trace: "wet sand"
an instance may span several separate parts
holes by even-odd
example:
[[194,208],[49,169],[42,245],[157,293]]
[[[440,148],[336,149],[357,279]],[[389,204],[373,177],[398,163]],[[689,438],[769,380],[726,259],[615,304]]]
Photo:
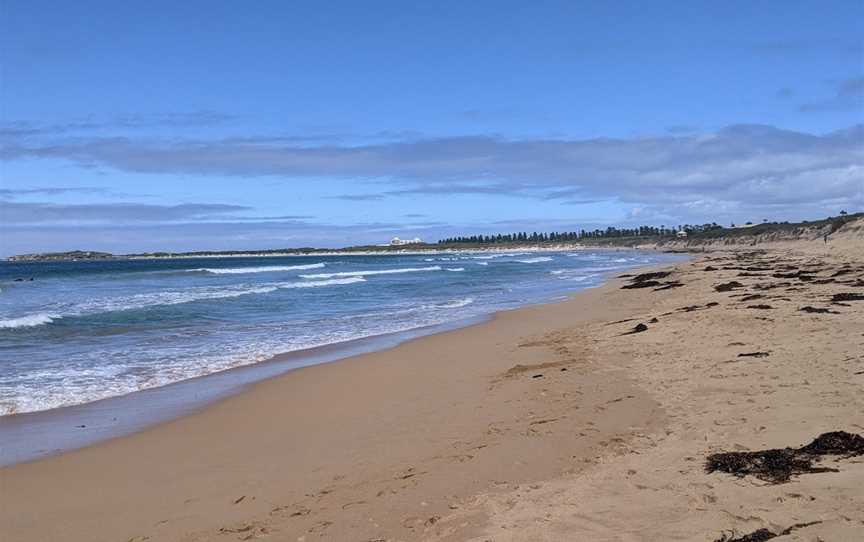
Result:
[[789,540],[854,540],[864,527],[864,464],[861,457],[826,457],[819,462],[837,471],[795,475],[788,483],[772,484],[754,477],[704,471],[709,453],[801,446],[827,431],[864,432],[864,300],[831,301],[836,294],[864,292],[864,262],[857,251],[809,244],[794,249],[710,253],[670,268],[649,287],[621,289],[640,282],[627,277],[576,295],[569,301],[501,313],[487,323],[411,341],[389,350],[298,370],[264,382],[196,413],[133,435],[42,460],[0,469],[0,532],[10,540],[130,541],[157,540],[442,540],[716,540],[725,534],[744,534],[763,527],[775,533],[799,524]]

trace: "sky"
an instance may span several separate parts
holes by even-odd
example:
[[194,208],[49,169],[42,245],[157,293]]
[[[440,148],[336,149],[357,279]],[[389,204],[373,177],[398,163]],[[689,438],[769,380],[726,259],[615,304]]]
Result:
[[117,252],[328,247],[385,242],[395,235],[433,241],[450,235],[522,231],[811,219],[864,209],[864,2],[574,2],[439,2],[167,1],[136,2],[0,0],[0,257],[25,252],[81,249]]

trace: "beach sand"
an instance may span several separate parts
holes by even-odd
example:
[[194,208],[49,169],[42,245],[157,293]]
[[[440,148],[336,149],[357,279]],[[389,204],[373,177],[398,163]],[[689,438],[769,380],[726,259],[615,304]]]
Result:
[[389,350],[298,370],[259,384],[192,415],[128,436],[62,455],[0,469],[0,531],[3,541],[163,541],[242,540],[433,541],[707,540],[764,529],[777,533],[792,528],[783,540],[859,541],[864,530],[864,457],[828,456],[815,464],[837,471],[793,475],[786,484],[704,470],[708,454],[801,446],[830,430],[864,434],[864,300],[830,301],[838,293],[864,294],[864,253],[855,239],[843,245],[802,242],[776,249],[705,253],[674,267],[652,287],[630,288],[632,277],[621,278],[562,302],[499,313],[489,322],[411,341]]

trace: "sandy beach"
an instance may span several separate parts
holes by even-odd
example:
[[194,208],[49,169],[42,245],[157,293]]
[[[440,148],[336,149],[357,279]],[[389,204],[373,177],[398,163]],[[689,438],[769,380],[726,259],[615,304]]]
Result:
[[864,433],[864,251],[858,239],[836,241],[699,253],[689,262],[660,269],[658,276],[622,276],[564,302],[499,313],[489,322],[411,341],[389,350],[298,370],[264,382],[197,413],[135,434],[58,456],[0,469],[0,527],[4,541],[71,541],[336,540],[340,541],[717,540],[765,529],[776,534],[788,530],[785,540],[858,541],[864,528],[864,460],[851,454],[831,454],[813,459],[820,472],[794,473],[781,483],[705,469],[710,454],[805,446],[824,432]]

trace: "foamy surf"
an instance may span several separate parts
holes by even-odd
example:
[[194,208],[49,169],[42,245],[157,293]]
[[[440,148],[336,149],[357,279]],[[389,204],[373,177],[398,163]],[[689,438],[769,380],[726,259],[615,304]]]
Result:
[[443,309],[447,309],[460,308],[474,303],[475,299],[472,297],[466,297],[468,298],[454,300],[449,302],[440,304],[435,306],[435,308]]
[[419,272],[440,271],[443,269],[439,266],[428,266],[430,267],[414,268],[386,269],[387,270],[373,270],[355,271],[331,273],[313,274],[303,274],[299,276],[305,279],[326,279],[336,277],[361,277],[378,275],[412,273]]
[[131,311],[203,301],[235,298],[250,295],[271,293],[282,289],[313,288],[353,284],[366,281],[361,277],[348,277],[327,280],[268,283],[257,286],[232,286],[221,288],[200,288],[183,291],[171,290],[125,297],[97,299],[77,305],[74,309],[62,314],[36,314],[15,318],[0,320],[0,329],[24,328],[48,324],[59,318],[88,316],[107,313]]
[[250,295],[270,293],[281,289],[302,288],[310,288],[352,284],[366,281],[361,277],[350,277],[352,278],[315,281],[310,282],[306,281],[275,283],[267,283],[252,287],[243,285],[220,288],[201,288],[184,291],[165,291],[133,296],[127,298],[109,299],[94,302],[90,305],[85,305],[84,310],[89,313],[98,312],[115,312],[141,309],[151,307],[183,304],[191,302],[232,298]]
[[317,263],[313,264],[288,266],[264,266],[254,267],[232,268],[208,268],[190,269],[189,272],[203,272],[213,274],[238,274],[261,273],[316,269],[325,267],[326,263]]
[[537,258],[533,258],[522,260],[516,260],[517,262],[527,264],[541,263],[544,262],[552,261],[552,257],[535,257]]
[[32,327],[48,324],[61,317],[56,315],[44,314],[35,314],[21,317],[0,320],[0,329],[10,329]]

